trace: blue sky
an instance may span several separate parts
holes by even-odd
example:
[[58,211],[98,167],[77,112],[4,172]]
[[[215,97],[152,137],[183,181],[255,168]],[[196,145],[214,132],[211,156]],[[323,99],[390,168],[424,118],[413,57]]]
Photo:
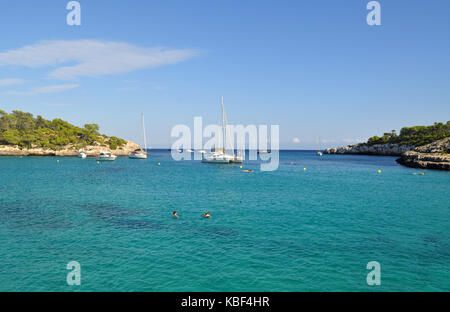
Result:
[[[229,121],[233,124],[279,124],[281,148],[317,149],[318,136],[323,140],[322,147],[348,144],[401,127],[450,120],[450,1],[381,0],[382,26],[368,26],[366,22],[368,0],[326,1],[269,1],[265,0],[231,1],[194,0],[190,1],[136,1],[80,0],[82,12],[82,26],[66,25],[66,0],[8,1],[0,2],[0,108],[7,111],[18,109],[51,118],[59,117],[75,124],[98,123],[103,133],[138,141],[140,136],[139,121],[141,111],[145,113],[149,138],[152,147],[168,147],[170,143],[170,129],[177,124],[193,124],[193,116],[202,116],[205,124],[216,123],[219,118],[219,96],[224,95]],[[300,144],[293,143],[294,138],[300,138]]]

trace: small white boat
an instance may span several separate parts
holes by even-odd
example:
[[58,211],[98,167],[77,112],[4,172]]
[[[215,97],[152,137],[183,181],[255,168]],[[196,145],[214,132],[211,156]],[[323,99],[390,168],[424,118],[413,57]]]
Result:
[[195,152],[191,149],[187,149],[186,151],[190,153],[191,153]]
[[318,140],[319,150],[318,148],[317,155],[319,156],[323,156],[323,154],[321,150],[321,141],[320,136]]
[[83,152],[81,152],[78,154],[78,158],[82,158],[83,159],[87,158],[87,154]]
[[148,156],[146,152],[141,149],[139,149],[134,151],[128,155],[130,159],[147,159]]
[[117,158],[118,157],[109,152],[100,152],[100,153],[97,159],[99,161],[115,161]]
[[202,162],[205,163],[228,164],[231,163],[242,163],[242,158],[236,155],[230,155],[220,152],[214,152],[206,156],[203,156]]
[[129,154],[128,157],[131,159],[147,159],[148,155],[147,150],[147,143],[145,125],[144,119],[144,115],[142,112],[142,126],[144,145],[144,149],[141,148],[134,151]]
[[202,154],[206,154],[207,152],[204,150],[199,150],[198,152]]

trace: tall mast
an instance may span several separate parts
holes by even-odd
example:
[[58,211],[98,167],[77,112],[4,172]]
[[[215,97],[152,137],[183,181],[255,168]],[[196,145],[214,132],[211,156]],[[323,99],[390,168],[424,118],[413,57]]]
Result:
[[143,133],[144,145],[144,151],[148,150],[147,149],[146,131],[145,126],[144,117],[144,113],[142,113],[142,129]]
[[226,150],[226,131],[225,114],[223,99],[223,96],[221,96],[222,115],[222,119],[223,137],[223,150],[224,154]]

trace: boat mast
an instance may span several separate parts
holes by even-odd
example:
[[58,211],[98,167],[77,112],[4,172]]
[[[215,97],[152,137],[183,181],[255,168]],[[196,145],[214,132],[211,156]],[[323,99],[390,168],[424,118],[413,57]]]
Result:
[[143,133],[144,145],[144,151],[148,150],[147,149],[146,131],[145,126],[144,117],[144,113],[142,113],[142,129]]
[[222,119],[223,137],[223,153],[225,153],[226,149],[226,132],[225,117],[225,113],[223,100],[223,96],[221,96],[222,115]]

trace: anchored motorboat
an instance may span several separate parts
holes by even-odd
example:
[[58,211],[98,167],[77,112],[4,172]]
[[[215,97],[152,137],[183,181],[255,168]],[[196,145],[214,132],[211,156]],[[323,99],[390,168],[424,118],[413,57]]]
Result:
[[118,158],[110,152],[100,152],[100,153],[97,159],[99,161],[114,161]]

